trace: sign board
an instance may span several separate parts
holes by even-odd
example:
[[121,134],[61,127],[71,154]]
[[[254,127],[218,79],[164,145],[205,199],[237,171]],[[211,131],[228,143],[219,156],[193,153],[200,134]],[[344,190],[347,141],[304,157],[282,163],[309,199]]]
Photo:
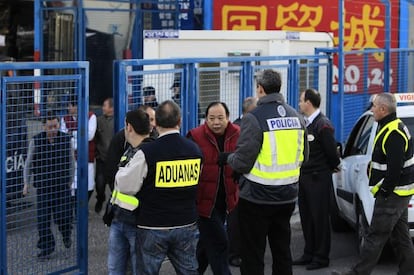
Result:
[[[339,27],[338,16],[338,1],[308,0],[295,1],[287,0],[281,0],[276,2],[272,0],[214,0],[214,16],[213,27],[217,30],[281,30],[288,31],[286,39],[296,39],[295,32],[327,32],[335,34],[332,38],[334,45],[338,45],[338,31]],[[344,45],[345,51],[352,50],[385,48],[385,5],[379,0],[375,0],[368,2],[354,0],[344,1],[345,8]],[[364,66],[362,56],[350,55],[345,57],[345,67],[344,88],[345,92],[362,92],[365,86],[370,93],[376,93],[383,90],[384,62],[384,54],[368,54],[366,60],[368,65]],[[399,34],[397,30],[399,25],[399,1],[391,0],[391,24],[393,30],[391,34],[391,48],[398,48]],[[334,71],[333,91],[337,91],[338,76],[339,72],[337,66]],[[391,91],[396,91],[397,82],[390,79]],[[391,64],[390,73],[396,71],[398,64]],[[368,76],[365,80],[363,76]]]

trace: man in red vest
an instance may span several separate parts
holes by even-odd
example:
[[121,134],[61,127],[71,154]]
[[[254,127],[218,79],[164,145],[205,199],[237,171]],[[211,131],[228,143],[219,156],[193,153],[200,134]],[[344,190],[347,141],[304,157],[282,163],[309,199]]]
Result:
[[200,234],[200,238],[197,250],[197,257],[199,264],[199,274],[203,274],[209,263],[214,275],[219,274],[224,275],[231,274],[229,269],[228,260],[229,247],[225,223],[228,213],[234,209],[238,200],[238,186],[233,180],[231,167],[227,165],[221,156],[234,151],[240,132],[239,127],[229,121],[229,110],[226,104],[222,102],[211,102],[207,108],[206,113],[206,123],[190,131],[187,136],[191,138],[201,149],[204,158],[203,167],[197,192],[197,206],[199,217],[198,223]]
[[[88,192],[88,198],[90,198],[93,192],[95,184],[95,166],[95,145],[94,138],[97,127],[97,120],[96,116],[93,112],[89,112],[88,127]],[[78,120],[78,111],[77,98],[70,100],[68,106],[68,114],[63,117],[61,123],[61,131],[68,134],[72,136],[72,145],[75,151],[75,158],[77,155],[77,142]],[[77,181],[77,175],[75,171],[74,181],[72,185],[72,195],[76,197]]]

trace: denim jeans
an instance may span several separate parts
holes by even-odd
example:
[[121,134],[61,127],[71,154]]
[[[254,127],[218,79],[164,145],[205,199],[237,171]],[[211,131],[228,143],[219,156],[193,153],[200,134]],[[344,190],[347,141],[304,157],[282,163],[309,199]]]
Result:
[[108,270],[110,275],[122,275],[126,274],[128,259],[130,256],[130,261],[132,265],[132,274],[137,274],[136,261],[136,238],[137,230],[136,226],[115,220],[114,220],[110,227],[110,231],[108,245]]
[[198,240],[198,229],[196,224],[184,227],[172,229],[148,229],[138,228],[137,241],[137,263],[138,273],[141,275],[153,275],[158,274],[162,263],[167,255],[177,274],[186,275],[197,275],[198,264],[196,258],[196,247]]

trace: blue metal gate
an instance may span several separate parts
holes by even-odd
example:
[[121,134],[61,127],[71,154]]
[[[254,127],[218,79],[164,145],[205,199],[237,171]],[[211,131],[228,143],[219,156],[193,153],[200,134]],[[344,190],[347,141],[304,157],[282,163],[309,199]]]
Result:
[[182,111],[182,125],[181,129],[183,134],[203,121],[205,110],[209,103],[213,101],[224,101],[230,109],[230,119],[233,120],[240,116],[242,103],[246,97],[255,95],[255,83],[254,79],[256,71],[270,68],[280,72],[282,79],[282,86],[281,93],[285,96],[288,103],[295,107],[298,107],[299,91],[309,88],[314,88],[320,91],[323,98],[323,111],[329,112],[327,105],[330,100],[331,74],[331,61],[328,55],[316,55],[312,56],[290,56],[207,58],[191,58],[147,60],[124,60],[115,62],[114,94],[116,117],[116,129],[122,128],[124,124],[125,114],[128,110],[134,109],[145,103],[145,95],[144,90],[151,87],[158,102],[173,98],[180,106]]
[[[1,114],[0,119],[1,138],[0,149],[1,172],[0,237],[1,254],[0,261],[0,274],[56,274],[68,272],[87,274],[87,154],[88,86],[89,66],[87,62],[40,63],[0,63]],[[77,166],[76,170],[78,182],[77,201],[73,201],[72,196],[60,197],[59,202],[56,203],[62,180],[60,174],[70,173],[64,164],[49,161],[44,171],[54,169],[54,175],[58,174],[51,186],[40,186],[35,177],[29,175],[34,171],[24,168],[30,141],[41,132],[46,132],[44,121],[56,116],[55,122],[59,123],[61,116],[66,114],[69,98],[77,101],[78,136],[76,141],[78,152],[76,159]],[[52,174],[46,173],[41,176],[51,183]],[[23,195],[24,183],[29,184],[28,194]],[[40,113],[35,114],[34,104],[40,104]],[[42,148],[35,149],[34,158],[41,152]],[[40,235],[48,237],[42,242],[38,239]],[[40,197],[43,203],[47,193],[47,204],[40,204]],[[46,245],[48,250],[45,257],[40,253],[45,250]],[[71,194],[68,186],[65,194]],[[74,153],[68,150],[68,155]],[[67,219],[63,218],[65,212]]]

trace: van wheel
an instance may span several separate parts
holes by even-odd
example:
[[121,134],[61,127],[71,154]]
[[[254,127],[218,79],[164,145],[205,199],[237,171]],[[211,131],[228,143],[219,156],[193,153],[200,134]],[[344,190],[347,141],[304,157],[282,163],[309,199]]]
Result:
[[335,232],[345,232],[350,231],[350,227],[349,225],[340,215],[338,206],[336,202],[335,196],[332,189],[330,200],[330,219],[332,230]]
[[357,219],[356,223],[358,246],[358,251],[361,252],[361,248],[363,247],[369,226],[365,215],[361,201],[358,201],[357,207],[357,211],[356,215]]

